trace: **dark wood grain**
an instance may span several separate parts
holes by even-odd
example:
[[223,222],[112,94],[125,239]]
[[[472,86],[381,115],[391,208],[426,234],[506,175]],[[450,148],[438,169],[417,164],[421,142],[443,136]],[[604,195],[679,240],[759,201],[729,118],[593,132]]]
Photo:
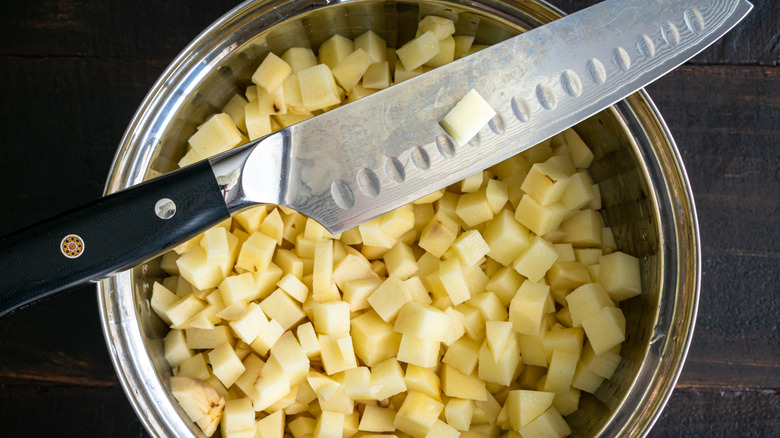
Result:
[[[702,239],[702,288],[695,337],[676,389],[650,435],[654,437],[701,436],[780,437],[780,219],[780,77],[779,58],[780,7],[777,1],[756,1],[756,11],[722,41],[647,89],[675,137],[689,175],[697,205]],[[5,2],[0,24],[0,180],[5,206],[0,211],[0,233],[5,233],[100,195],[118,141],[141,100],[166,65],[198,32],[234,5],[227,0],[165,1],[14,0]],[[0,321],[0,409],[4,436],[98,436],[135,437],[147,435],[117,382],[101,331],[94,287],[85,287],[36,305]],[[553,3],[569,12],[596,2],[591,0],[558,0]]]

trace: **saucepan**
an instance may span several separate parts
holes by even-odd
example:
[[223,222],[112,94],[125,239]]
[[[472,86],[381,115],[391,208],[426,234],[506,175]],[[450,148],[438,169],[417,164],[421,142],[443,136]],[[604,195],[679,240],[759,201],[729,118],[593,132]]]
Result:
[[[574,129],[592,148],[595,158],[590,172],[601,190],[604,222],[612,228],[618,248],[639,258],[643,286],[641,295],[620,304],[626,318],[627,337],[616,373],[593,394],[583,395],[579,410],[567,417],[575,436],[644,436],[661,413],[681,371],[694,329],[700,281],[700,247],[695,207],[685,170],[670,132],[646,92],[641,91],[577,125]],[[395,35],[412,33],[419,17],[430,14],[458,16],[459,25],[472,26],[479,44],[492,44],[560,17],[563,13],[544,1],[482,0],[344,0],[340,1],[292,0],[288,1],[251,1],[242,3],[205,29],[171,64],[150,91],[130,123],[115,156],[105,190],[109,194],[173,170],[185,152],[187,140],[204,121],[227,103],[228,99],[251,83],[250,77],[265,54],[288,47],[296,36],[307,35],[314,46],[336,32],[350,37],[367,28],[379,29],[393,45]],[[163,338],[169,329],[150,308],[152,284],[165,276],[158,258],[98,283],[99,306],[103,330],[118,377],[131,403],[147,430],[154,436],[203,436],[173,398],[169,386],[170,368],[163,355]]]

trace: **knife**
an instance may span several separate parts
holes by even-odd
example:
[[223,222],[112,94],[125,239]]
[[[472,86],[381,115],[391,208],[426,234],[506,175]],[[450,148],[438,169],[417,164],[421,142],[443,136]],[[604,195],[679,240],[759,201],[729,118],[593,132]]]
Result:
[[[152,258],[250,206],[266,203],[289,207],[316,220],[332,233],[341,232],[460,180],[543,141],[628,96],[702,51],[742,20],[753,6],[745,0],[607,0],[404,82],[222,154],[108,196],[12,234],[0,238],[0,316],[61,291],[120,272]],[[438,122],[473,88],[498,114],[466,145],[458,146]]]

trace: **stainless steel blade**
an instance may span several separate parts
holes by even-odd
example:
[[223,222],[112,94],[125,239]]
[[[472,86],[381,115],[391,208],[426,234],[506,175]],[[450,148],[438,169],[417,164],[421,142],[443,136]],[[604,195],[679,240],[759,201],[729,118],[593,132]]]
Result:
[[[215,171],[225,184],[237,187],[228,197],[229,207],[236,209],[254,201],[288,206],[314,219],[334,233],[348,229],[480,171],[558,133],[622,99],[693,57],[736,25],[753,7],[746,0],[608,0],[362,99],[283,130],[264,139],[245,156],[236,158],[233,164],[243,166],[239,182],[237,171]],[[438,123],[470,89],[475,89],[498,114],[467,146],[456,146]]]

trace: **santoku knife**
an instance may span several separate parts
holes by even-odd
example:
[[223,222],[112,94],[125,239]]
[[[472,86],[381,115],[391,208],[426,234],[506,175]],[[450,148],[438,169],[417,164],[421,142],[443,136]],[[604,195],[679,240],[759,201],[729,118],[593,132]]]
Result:
[[[215,157],[108,196],[0,239],[0,316],[59,291],[110,276],[160,254],[247,207],[264,203],[287,206],[313,218],[335,234],[467,177],[552,136],[633,93],[700,52],[740,22],[753,6],[745,0],[608,0],[454,62]],[[498,113],[467,145],[457,146],[438,123],[473,88]]]

